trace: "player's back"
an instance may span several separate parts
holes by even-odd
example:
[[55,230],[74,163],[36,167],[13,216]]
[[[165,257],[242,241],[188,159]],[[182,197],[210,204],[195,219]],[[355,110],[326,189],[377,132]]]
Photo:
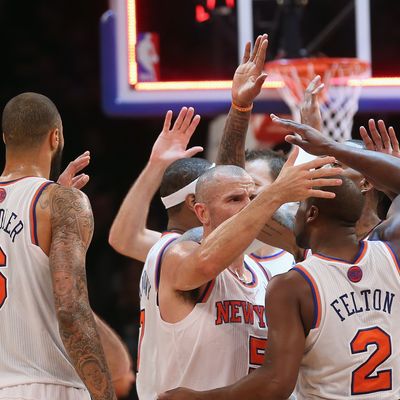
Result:
[[[60,337],[54,302],[53,290],[48,257],[39,246],[37,228],[36,207],[42,191],[51,183],[43,178],[27,177],[7,182],[0,182],[0,335],[0,388],[29,383],[46,383],[85,388],[70,361]],[[64,281],[64,289],[68,291],[70,282]]]
[[302,360],[297,387],[298,399],[318,398],[339,400],[353,398],[378,400],[400,398],[400,338],[398,334],[400,323],[400,269],[391,248],[384,242],[361,242],[360,252],[353,264],[315,254],[295,267],[311,285],[316,308],[313,328],[306,339],[305,352]]

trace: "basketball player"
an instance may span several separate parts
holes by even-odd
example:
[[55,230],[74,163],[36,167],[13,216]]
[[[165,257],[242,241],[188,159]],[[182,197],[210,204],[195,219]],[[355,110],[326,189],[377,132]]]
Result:
[[[268,321],[268,344],[264,366],[232,386],[201,393],[185,389],[178,389],[158,397],[162,399],[286,399],[294,388],[297,380],[296,392],[298,400],[314,398],[342,400],[351,398],[364,399],[397,399],[400,395],[400,341],[397,334],[399,323],[400,267],[396,259],[400,252],[398,196],[394,201],[387,220],[378,226],[371,235],[372,241],[359,241],[356,232],[356,223],[364,208],[364,198],[358,186],[349,178],[343,177],[343,185],[331,189],[337,194],[333,200],[309,199],[302,203],[296,216],[296,238],[300,246],[312,249],[313,255],[287,273],[276,277],[268,284],[266,300],[266,317]],[[358,170],[386,189],[400,194],[400,160],[384,154],[362,150],[334,142],[310,127],[273,116],[273,120],[297,133],[286,138],[289,142],[302,146],[305,151],[315,155],[333,154],[342,162]]]
[[[140,261],[144,262],[150,249],[161,237],[161,233],[145,228],[151,200],[159,188],[164,171],[173,161],[186,157],[191,157],[203,149],[198,146],[185,150],[200,120],[200,116],[194,116],[194,109],[183,107],[171,130],[172,112],[168,112],[165,119],[163,130],[155,143],[148,163],[126,196],[114,221],[109,234],[109,243],[117,252]],[[268,42],[267,35],[257,37],[252,54],[250,43],[247,43],[242,63],[238,67],[235,73],[232,84],[232,106],[229,112],[225,128],[225,135],[229,132],[234,136],[243,130],[247,130],[248,123],[253,101],[260,92],[267,75],[263,71]],[[240,149],[226,147],[226,152],[240,153]],[[220,158],[217,163],[224,164],[229,163]],[[194,184],[193,189],[186,194],[194,195]],[[197,174],[193,179],[199,178]],[[244,146],[242,152],[244,158]]]
[[[245,155],[246,162],[244,167],[254,181],[255,187],[255,195],[258,195],[264,187],[271,184],[278,176],[286,160],[283,156],[269,149],[263,149],[261,150],[246,150]],[[294,258],[292,254],[279,248],[257,241],[261,246],[251,253],[251,256],[262,265],[274,276],[277,274],[287,272],[294,264]]]
[[[138,392],[141,399],[153,399],[157,393],[179,384],[185,384],[193,388],[202,389],[210,388],[218,383],[235,381],[260,364],[265,343],[266,329],[262,304],[266,283],[265,270],[250,260],[243,262],[242,253],[254,238],[264,223],[282,203],[313,195],[330,198],[330,193],[312,190],[311,185],[320,182],[340,185],[340,180],[325,179],[335,172],[322,168],[309,173],[308,168],[326,164],[330,159],[316,159],[310,164],[292,167],[297,155],[295,151],[277,180],[263,191],[251,202],[253,183],[251,177],[238,166],[219,166],[204,173],[197,182],[195,211],[204,228],[204,239],[201,244],[191,241],[181,241],[174,246],[170,245],[159,257],[146,276],[142,276],[141,295],[145,300],[140,346],[140,364],[138,374]],[[310,177],[316,177],[312,183]]]
[[0,399],[20,398],[41,399],[115,399],[110,376],[87,296],[85,272],[85,254],[93,233],[93,219],[89,201],[82,192],[55,184],[47,179],[59,175],[59,165],[64,141],[60,116],[55,106],[47,97],[34,93],[25,93],[11,99],[4,108],[2,120],[3,134],[6,147],[6,166],[0,178],[1,217],[0,250],[1,259],[0,292],[0,314],[3,322],[0,326]]

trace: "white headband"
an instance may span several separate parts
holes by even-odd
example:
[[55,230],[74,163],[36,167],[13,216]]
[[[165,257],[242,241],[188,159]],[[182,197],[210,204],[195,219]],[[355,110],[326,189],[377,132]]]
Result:
[[[163,197],[161,197],[161,201],[162,201],[166,209],[168,209],[181,203],[185,201],[187,195],[195,193],[195,189],[197,182],[199,178],[196,179],[177,191],[167,196]],[[215,163],[213,163],[210,167],[209,169],[215,167]]]

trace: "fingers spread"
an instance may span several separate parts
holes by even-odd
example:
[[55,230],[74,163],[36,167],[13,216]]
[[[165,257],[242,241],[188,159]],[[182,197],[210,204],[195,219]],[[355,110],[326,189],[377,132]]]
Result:
[[378,120],[378,127],[381,137],[383,145],[384,148],[387,149],[391,150],[392,148],[388,132],[387,131],[386,126],[383,120]]
[[250,58],[251,44],[250,42],[247,42],[245,48],[244,54],[242,60],[242,62],[243,64],[249,61]]
[[170,128],[173,114],[172,110],[168,110],[166,114],[164,122],[163,129],[164,132],[168,132]]
[[195,146],[185,151],[184,157],[185,157],[189,158],[194,156],[196,154],[203,151],[204,150],[203,147],[199,146]]
[[395,131],[393,127],[389,127],[388,131],[390,138],[392,146],[394,152],[399,153],[399,143],[397,138],[396,135]]
[[310,197],[324,198],[331,199],[336,197],[335,193],[319,190],[312,189],[311,191],[310,189]]
[[320,178],[311,181],[312,187],[316,187],[335,186],[339,186],[342,184],[342,180],[340,179],[334,179]]
[[366,147],[366,149],[371,150],[375,150],[375,146],[373,142],[369,136],[368,133],[367,129],[363,126],[361,126],[359,130],[360,134],[361,137]]
[[260,34],[256,39],[253,51],[250,58],[250,61],[254,61],[255,57],[256,57],[261,40],[262,36]]
[[298,156],[299,152],[299,147],[295,146],[289,156],[285,164],[288,166],[293,166]]
[[[302,164],[303,169],[309,169],[307,170],[319,168],[325,165],[334,163],[337,160],[333,157],[328,156],[330,157],[320,157],[306,163]],[[326,170],[333,170],[330,168]],[[320,176],[324,176],[323,175],[320,175]],[[325,176],[327,176],[328,175],[324,175]]]
[[194,109],[193,107],[189,107],[185,116],[182,122],[180,129],[184,134],[186,130],[189,126],[193,117],[194,113]]
[[173,126],[174,131],[175,130],[179,130],[180,129],[184,119],[188,111],[187,107],[182,107],[182,108]]

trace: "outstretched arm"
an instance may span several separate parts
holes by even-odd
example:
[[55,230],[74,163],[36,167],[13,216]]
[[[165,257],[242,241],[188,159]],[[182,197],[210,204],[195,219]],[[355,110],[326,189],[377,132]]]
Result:
[[255,238],[265,223],[282,204],[291,201],[299,201],[312,196],[317,197],[330,198],[335,197],[333,193],[317,190],[312,187],[321,186],[333,186],[342,184],[341,179],[326,179],[341,172],[341,168],[318,168],[332,162],[335,158],[329,157],[324,159],[320,158],[298,166],[293,166],[298,150],[295,150],[290,156],[276,181],[264,189],[260,194],[238,213],[220,225],[205,238],[200,245],[191,241],[179,243],[168,250],[163,259],[163,270],[167,272],[173,289],[177,291],[189,291],[200,287],[214,278],[240,256]]
[[53,291],[60,335],[66,350],[78,374],[90,393],[92,399],[99,400],[116,399],[104,353],[88,298],[85,265],[86,252],[91,240],[93,232],[93,216],[89,201],[83,193],[75,189],[66,188],[54,184],[49,190],[49,200],[51,227],[52,234],[49,258],[50,269],[53,285]]
[[183,107],[180,112],[171,130],[172,111],[168,111],[166,115],[163,129],[155,143],[148,163],[126,196],[112,225],[109,236],[109,243],[115,250],[122,254],[138,260],[144,262],[150,249],[161,237],[161,233],[146,228],[146,223],[151,201],[159,187],[164,173],[167,167],[176,160],[187,157],[191,157],[203,149],[198,146],[186,150],[188,143],[200,121],[200,116],[194,116],[194,109]]
[[286,136],[286,140],[291,143],[299,146],[309,153],[316,155],[331,155],[341,162],[363,174],[369,180],[380,190],[389,190],[397,194],[400,193],[400,159],[396,157],[378,152],[361,149],[336,142],[309,126],[289,120],[281,119],[271,113],[273,121],[296,133]]
[[242,62],[236,70],[232,82],[232,105],[225,123],[223,136],[220,144],[216,164],[230,164],[244,167],[245,161],[244,157],[246,136],[252,108],[253,102],[260,92],[267,75],[264,71],[264,66],[268,41],[268,35],[262,35],[257,38],[254,46],[253,53],[250,55],[250,43],[246,43],[245,52]]

